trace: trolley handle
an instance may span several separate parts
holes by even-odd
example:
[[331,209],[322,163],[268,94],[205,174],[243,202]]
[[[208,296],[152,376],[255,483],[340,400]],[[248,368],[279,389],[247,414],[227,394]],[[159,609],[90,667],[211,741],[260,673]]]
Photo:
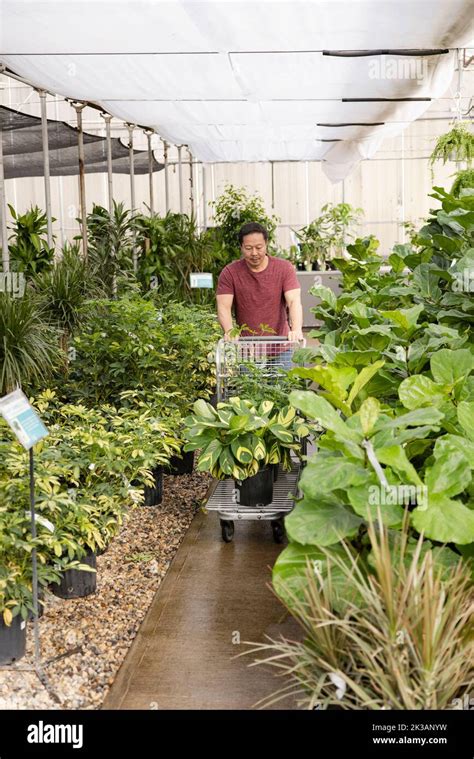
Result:
[[[269,335],[267,336],[241,336],[237,338],[234,342],[255,342],[259,341],[264,342],[275,342],[279,341],[282,342],[289,341],[288,336],[275,336]],[[306,339],[304,338],[297,341],[291,341],[294,342],[306,343]],[[223,340],[225,338],[220,338]]]

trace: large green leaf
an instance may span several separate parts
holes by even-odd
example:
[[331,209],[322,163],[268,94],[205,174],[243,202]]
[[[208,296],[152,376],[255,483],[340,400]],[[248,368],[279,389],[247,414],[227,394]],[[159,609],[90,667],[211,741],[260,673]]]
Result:
[[383,523],[388,527],[400,529],[402,524],[404,513],[404,507],[399,503],[400,497],[400,493],[397,485],[390,485],[388,490],[382,487],[374,475],[365,484],[354,486],[349,488],[347,494],[351,505],[355,513],[360,517],[366,520],[370,518],[376,523],[380,511]]
[[254,436],[248,434],[239,436],[237,439],[232,441],[231,448],[233,454],[238,462],[242,464],[248,464],[254,459],[254,453],[252,445]]
[[389,421],[384,421],[382,428],[386,429],[424,426],[427,425],[437,427],[443,418],[443,413],[439,410],[435,408],[430,408],[419,408],[400,415]]
[[216,419],[216,412],[214,408],[204,400],[200,399],[195,402],[193,406],[194,412],[197,416],[201,416],[210,421]]
[[474,542],[474,512],[458,500],[454,500],[443,494],[435,495],[429,495],[429,508],[422,510],[415,508],[411,515],[413,525],[418,532],[423,532],[427,538],[444,543],[453,543],[464,545]]
[[229,427],[231,431],[237,432],[241,432],[246,430],[250,427],[250,423],[251,419],[250,414],[237,414],[232,417],[229,423]]
[[457,416],[458,420],[470,441],[474,441],[474,401],[469,402],[463,401],[458,404],[457,411]]
[[271,424],[268,428],[275,437],[279,439],[283,443],[290,444],[295,441],[292,432],[280,424]]
[[352,387],[347,401],[350,406],[361,390],[371,379],[385,363],[385,361],[381,359],[373,364],[365,367],[361,371],[356,378]]
[[401,476],[406,478],[407,481],[418,486],[423,486],[422,481],[414,467],[408,459],[403,447],[399,445],[381,447],[375,451],[376,456],[380,463],[389,466]]
[[322,494],[331,492],[340,489],[344,489],[351,485],[358,485],[366,481],[368,477],[368,471],[363,467],[349,461],[345,457],[339,456],[324,457],[316,455],[303,470],[300,480],[301,489],[306,496],[314,500]]
[[310,571],[314,571],[319,587],[323,582],[328,588],[328,564],[330,576],[330,585],[332,592],[331,605],[342,613],[348,603],[361,605],[363,601],[358,595],[354,585],[347,582],[352,570],[350,566],[345,570],[333,564],[335,556],[349,565],[349,560],[343,548],[338,546],[333,546],[325,552],[314,546],[303,546],[292,542],[279,556],[273,568],[273,587],[281,599],[291,607],[293,595],[304,601],[307,582],[308,562]]
[[348,427],[328,401],[323,398],[319,397],[312,391],[292,391],[290,394],[290,403],[302,412],[306,416],[319,422],[322,426],[338,435],[343,439],[345,438],[357,443],[361,440],[362,437]]
[[197,468],[201,471],[211,471],[218,461],[223,448],[222,444],[216,440],[212,440],[203,450],[199,458],[198,464]]
[[[304,597],[304,591],[307,586],[306,576],[308,564],[316,568],[324,575],[327,562],[326,554],[320,549],[313,546],[307,546],[291,543],[282,552],[278,557],[274,565],[272,575],[273,585],[276,592],[282,599],[291,606],[291,594],[296,595],[301,601]],[[342,554],[341,549],[335,548],[331,550],[334,550]]]
[[418,319],[424,308],[424,305],[417,305],[407,309],[400,309],[389,311],[382,311],[381,314],[384,317],[389,319],[396,324],[401,327],[404,331],[409,332],[417,325]]
[[234,458],[228,448],[224,448],[220,454],[218,461],[219,461],[219,465],[223,473],[228,476],[232,475],[235,464]]
[[474,357],[468,349],[451,350],[447,349],[441,349],[432,355],[430,362],[431,372],[435,381],[441,384],[453,386],[462,381],[469,375],[473,368],[474,364]]
[[404,406],[409,409],[416,409],[423,406],[427,406],[440,405],[446,398],[446,393],[442,386],[435,383],[428,377],[424,375],[414,375],[403,380],[399,387],[399,397]]
[[474,440],[469,440],[459,435],[448,434],[440,437],[435,441],[434,454],[437,458],[445,454],[449,456],[458,453],[466,457],[471,468],[474,469]]
[[305,545],[309,544],[313,545],[330,546],[345,538],[351,538],[356,535],[363,520],[356,516],[346,507],[334,499],[322,497],[316,500],[306,499],[296,504],[295,508],[285,520],[285,524],[288,536],[293,541]]
[[380,402],[375,398],[369,397],[362,403],[358,413],[360,418],[361,427],[363,432],[366,437],[371,433],[376,422],[380,414]]
[[321,285],[313,285],[310,290],[310,294],[316,297],[319,297],[322,302],[328,305],[335,310],[337,306],[337,301],[335,293],[328,287]]
[[446,452],[439,455],[432,466],[427,469],[425,475],[425,482],[428,488],[429,494],[442,494],[448,496],[453,496],[462,493],[469,485],[472,477],[470,465],[464,454],[460,452]]

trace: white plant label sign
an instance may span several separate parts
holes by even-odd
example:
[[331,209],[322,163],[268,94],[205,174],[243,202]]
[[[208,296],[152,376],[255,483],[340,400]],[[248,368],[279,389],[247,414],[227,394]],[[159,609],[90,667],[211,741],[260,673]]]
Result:
[[40,440],[48,435],[48,431],[38,415],[29,402],[27,396],[19,389],[8,394],[0,399],[0,413],[8,424],[19,442],[26,450],[30,449]]
[[213,277],[212,273],[206,273],[203,272],[199,273],[190,273],[190,288],[213,288]]

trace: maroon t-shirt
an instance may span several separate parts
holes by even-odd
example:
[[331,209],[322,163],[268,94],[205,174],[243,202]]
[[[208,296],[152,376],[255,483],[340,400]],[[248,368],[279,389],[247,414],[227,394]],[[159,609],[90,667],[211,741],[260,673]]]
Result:
[[[243,258],[226,265],[219,276],[216,294],[233,294],[236,321],[238,325],[246,324],[259,335],[287,336],[289,329],[286,301],[285,303],[284,292],[300,288],[293,265],[288,260],[268,256],[268,264],[265,270],[258,272],[253,272]],[[274,332],[266,331],[261,331],[261,324],[269,325]],[[250,335],[250,331],[244,330],[241,335]]]

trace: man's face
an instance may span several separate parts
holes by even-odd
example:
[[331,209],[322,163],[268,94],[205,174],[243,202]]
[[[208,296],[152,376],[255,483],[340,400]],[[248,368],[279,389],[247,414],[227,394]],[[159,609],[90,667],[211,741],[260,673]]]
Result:
[[261,232],[255,232],[250,234],[245,235],[241,245],[241,249],[243,257],[250,268],[259,268],[262,264],[265,258],[267,251],[266,242],[264,236]]

